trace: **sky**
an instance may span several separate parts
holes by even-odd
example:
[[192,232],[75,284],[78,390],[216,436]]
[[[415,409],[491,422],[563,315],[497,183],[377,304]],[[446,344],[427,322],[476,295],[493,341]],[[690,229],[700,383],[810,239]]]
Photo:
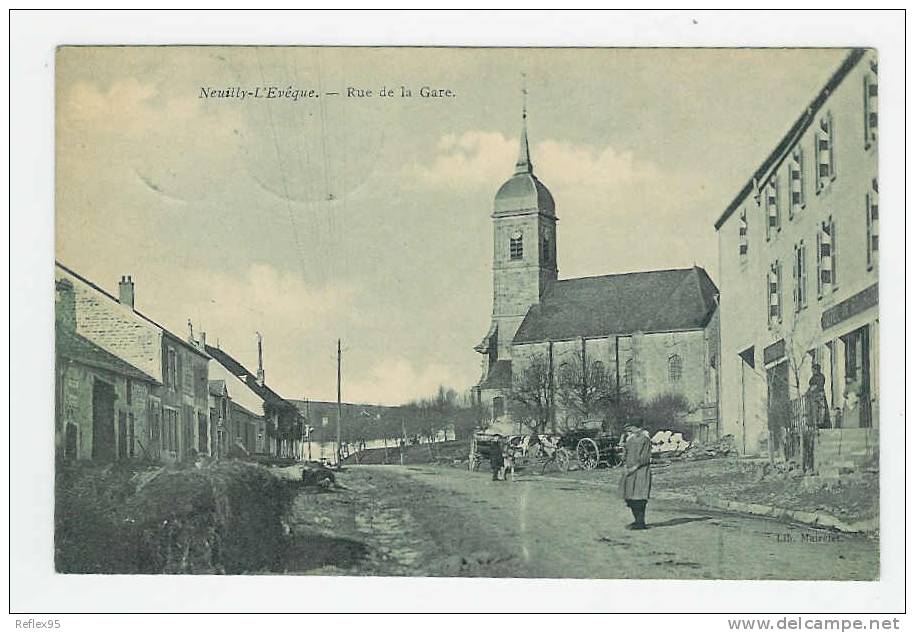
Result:
[[[266,381],[287,398],[336,398],[336,339],[343,340],[343,399],[394,405],[432,394],[440,383],[464,391],[479,379],[482,357],[472,349],[488,330],[492,306],[492,200],[500,185],[512,175],[517,154],[524,73],[528,92],[528,128],[535,174],[553,193],[558,218],[557,255],[560,278],[700,265],[717,279],[716,219],[847,54],[840,49],[433,49],[236,47],[64,47],[57,56],[56,259],[116,294],[119,277],[130,273],[136,284],[136,309],[184,336],[189,318],[199,332],[253,369],[257,358],[255,331],[263,333]],[[269,86],[317,91],[319,98],[204,98],[201,91],[241,88],[263,94]],[[453,96],[420,97],[423,85]],[[370,97],[347,96],[349,89],[374,91]]]

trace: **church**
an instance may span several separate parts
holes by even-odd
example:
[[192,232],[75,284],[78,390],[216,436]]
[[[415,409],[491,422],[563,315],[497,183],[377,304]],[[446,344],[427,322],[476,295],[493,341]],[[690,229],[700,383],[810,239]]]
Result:
[[606,379],[617,395],[624,392],[643,402],[676,393],[689,402],[684,421],[695,438],[707,441],[718,437],[718,289],[702,267],[634,272],[573,279],[558,279],[556,203],[547,187],[535,176],[529,148],[526,107],[523,113],[519,155],[513,175],[497,190],[493,206],[493,308],[490,328],[475,350],[483,356],[481,378],[472,391],[493,431],[508,434],[525,432],[513,414],[521,376],[536,362],[546,368],[543,383],[544,398],[553,403],[545,431],[556,432],[596,424],[568,406],[564,411],[555,394],[563,369],[575,365],[583,369],[582,375],[595,370]]

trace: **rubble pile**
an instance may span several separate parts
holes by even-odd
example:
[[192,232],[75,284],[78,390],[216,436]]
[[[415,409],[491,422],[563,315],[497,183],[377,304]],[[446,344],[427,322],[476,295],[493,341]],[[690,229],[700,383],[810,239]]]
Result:
[[682,433],[663,430],[655,433],[651,440],[651,451],[653,455],[664,456],[669,456],[678,455],[690,448],[691,443],[685,440]]
[[734,452],[734,435],[726,435],[714,442],[704,445],[697,441],[691,442],[689,447],[679,455],[684,459],[693,460],[707,459],[726,456]]

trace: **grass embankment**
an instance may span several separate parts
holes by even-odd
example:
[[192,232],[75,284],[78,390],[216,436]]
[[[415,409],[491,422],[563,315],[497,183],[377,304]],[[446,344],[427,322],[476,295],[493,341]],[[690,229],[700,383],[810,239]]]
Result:
[[262,466],[231,460],[205,464],[201,467],[159,467],[118,464],[101,467],[90,465],[59,465],[56,478],[55,531],[55,563],[57,571],[68,573],[244,573],[281,570],[286,546],[283,523],[295,493],[296,483],[281,481]]
[[[470,440],[450,440],[450,441],[403,446],[403,464],[408,465],[442,463],[451,464],[458,460],[466,461],[469,454]],[[368,465],[401,464],[401,448],[393,445],[388,448],[377,448],[367,449],[349,456],[342,461],[345,465],[368,464]]]

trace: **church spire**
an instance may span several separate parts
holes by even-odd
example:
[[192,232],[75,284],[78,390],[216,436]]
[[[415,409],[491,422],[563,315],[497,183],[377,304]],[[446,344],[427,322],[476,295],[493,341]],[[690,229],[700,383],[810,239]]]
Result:
[[516,165],[516,174],[533,173],[533,167],[530,158],[527,130],[527,97],[526,74],[522,72],[522,127],[520,141],[519,156]]

